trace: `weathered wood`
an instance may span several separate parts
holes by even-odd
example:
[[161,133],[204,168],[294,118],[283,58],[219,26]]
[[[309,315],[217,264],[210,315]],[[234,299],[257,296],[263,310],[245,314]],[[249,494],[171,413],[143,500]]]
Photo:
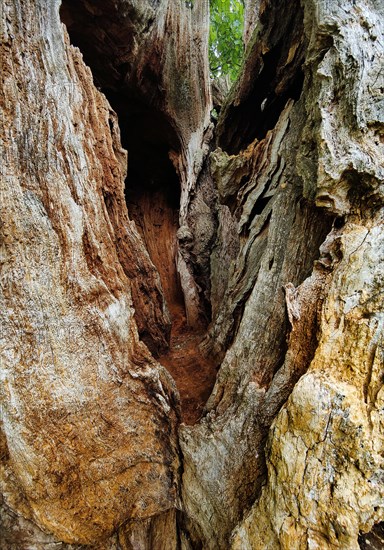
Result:
[[[383,300],[382,295],[383,174],[382,155],[383,114],[380,66],[383,62],[382,39],[382,8],[379,4],[347,7],[327,2],[265,2],[260,3],[260,22],[249,45],[244,71],[222,110],[216,132],[218,148],[210,156],[211,172],[221,200],[230,210],[235,226],[231,239],[238,237],[239,251],[226,266],[213,264],[212,288],[220,287],[226,268],[228,284],[221,303],[217,306],[204,349],[222,359],[217,382],[206,408],[206,416],[198,425],[180,430],[184,469],[182,493],[189,531],[208,549],[228,548],[230,533],[249,506],[257,499],[266,476],[264,448],[268,428],[299,378],[310,368],[308,375],[299,381],[290,400],[269,433],[267,485],[248,519],[237,529],[233,548],[306,548],[357,547],[358,530],[367,531],[382,518],[382,489],[377,486],[375,474],[383,471],[378,449],[383,449],[379,373],[384,363],[381,349]],[[320,472],[312,460],[312,445],[320,440],[325,418],[346,418],[348,435],[335,431],[326,445],[327,466]],[[376,389],[368,407],[376,412],[365,418],[364,379]],[[340,456],[356,455],[361,471],[340,463]],[[364,486],[365,508],[358,504],[358,487]],[[218,237],[217,246],[222,247],[227,237]],[[368,296],[370,314],[363,308]],[[338,496],[332,494],[333,478]],[[340,404],[335,396],[344,394]]]
[[[179,226],[195,232],[188,219],[189,204],[196,190],[196,180],[208,150],[207,141],[210,137],[210,112],[211,106],[207,50],[208,46],[208,0],[199,0],[193,3],[193,9],[183,0],[162,0],[155,5],[149,1],[99,1],[95,5],[85,1],[63,0],[62,15],[74,43],[80,47],[95,76],[96,82],[108,96],[119,115],[120,124],[126,127],[126,145],[130,152],[127,190],[132,185],[143,185],[142,181],[134,183],[129,170],[139,172],[139,180],[145,180],[145,167],[149,157],[155,164],[160,145],[164,150],[165,159],[170,158],[178,175],[181,195],[179,206]],[[193,265],[188,248],[182,241],[178,245],[178,267],[189,323],[196,326],[205,315],[198,288],[193,275]],[[134,153],[139,157],[134,166]],[[164,170],[164,163],[158,170]]]
[[164,318],[159,277],[132,222],[128,219],[123,191],[127,153],[121,149],[116,118],[104,96],[94,87],[89,69],[84,64],[78,50],[71,47],[59,18],[59,2],[41,2],[3,2],[2,9],[3,129],[1,208],[2,238],[1,322],[2,326],[2,421],[6,442],[1,486],[8,506],[65,542],[91,543],[110,534],[129,518],[143,519],[170,509],[176,504],[178,459],[176,429],[178,420],[176,387],[167,372],[155,361],[138,337],[130,293],[134,286],[148,318],[148,325],[164,339]]
[[[1,430],[3,513],[0,529],[6,548],[55,547],[78,550],[85,543],[95,550],[250,549],[358,548],[379,539],[383,518],[383,299],[384,264],[383,71],[384,13],[380,1],[278,0],[246,0],[244,40],[247,45],[244,70],[223,105],[213,134],[207,57],[208,1],[158,0],[64,0],[61,10],[73,47],[59,18],[59,2],[4,0],[2,7],[3,124],[2,207],[1,215],[3,351],[1,397],[4,411]],[[218,377],[199,423],[178,429],[180,405],[174,381],[153,357],[159,355],[179,384],[183,406],[191,393],[207,396],[216,364]],[[200,414],[200,401],[191,399],[182,414],[192,423]],[[195,348],[209,322],[202,347],[206,361]],[[174,338],[167,353],[172,318]]]
[[[362,416],[365,402],[354,395],[360,384],[346,375],[353,364],[360,371],[369,360],[367,347],[356,363],[353,350],[356,340],[378,342],[382,337],[382,299],[376,300],[372,320],[363,322],[364,313],[355,322],[370,325],[359,336],[338,311],[339,321],[329,320],[328,300],[336,300],[340,311],[353,296],[383,293],[365,282],[362,270],[354,290],[343,291],[343,281],[357,269],[350,263],[347,243],[352,239],[361,255],[372,249],[372,259],[365,265],[375,281],[381,279],[382,262],[378,235],[382,235],[383,171],[381,160],[382,112],[379,107],[379,67],[383,55],[379,45],[383,33],[379,6],[344,9],[322,2],[291,3],[261,2],[260,22],[249,48],[245,69],[221,113],[217,129],[217,143],[222,147],[211,154],[211,169],[221,200],[230,208],[238,229],[239,253],[211,274],[213,288],[227,268],[228,287],[210,328],[206,349],[223,359],[214,391],[207,405],[207,417],[197,426],[180,431],[184,458],[183,501],[190,518],[189,528],[203,541],[204,548],[227,548],[229,534],[249,504],[255,499],[265,478],[264,443],[267,429],[299,377],[312,365],[314,380],[326,369],[331,377],[332,359],[319,358],[323,348],[334,359],[341,351],[329,326],[343,326],[340,336],[346,355],[337,368],[351,385],[342,387],[346,397],[344,410],[323,402],[321,382],[299,382],[294,395],[308,398],[307,409],[324,408],[331,415],[344,415],[352,407],[360,420],[351,421],[350,442],[341,437],[326,454],[335,469],[338,453],[353,454],[350,446],[359,445],[358,424],[368,438],[363,451],[376,466],[356,476],[345,466],[339,475],[350,489],[337,500],[322,492],[316,499],[319,504],[313,521],[293,508],[293,499],[300,504],[311,495],[312,463],[290,439],[292,453],[285,456],[284,442],[299,431],[320,432],[322,419],[300,428],[300,405],[288,404],[270,435],[269,483],[248,521],[236,532],[235,548],[304,548],[315,535],[320,549],[336,543],[328,528],[338,513],[343,517],[339,529],[345,529],[339,548],[355,547],[359,530],[365,531],[383,515],[374,503],[380,494],[372,473],[382,467],[376,449],[383,447],[379,416],[375,416],[375,431],[378,447],[368,444],[370,429]],[[359,486],[366,474],[371,480],[372,490],[366,489],[367,505],[363,513],[354,499],[354,511],[346,512],[349,491]],[[360,235],[367,235],[367,219],[375,227],[376,243],[359,248]],[[350,226],[343,217],[318,253],[318,249],[334,219],[342,214],[351,219]],[[321,306],[331,283],[340,296],[331,293],[320,316]],[[284,415],[296,414],[298,424],[284,424]],[[328,391],[338,394],[338,382],[331,380]],[[331,487],[331,479],[324,473],[318,481]],[[298,469],[306,470],[306,478],[295,477]],[[278,521],[284,515],[290,532]],[[325,347],[317,347],[317,331]],[[384,364],[380,351],[375,364]],[[309,483],[303,493],[301,483]],[[226,240],[219,236],[218,245]]]

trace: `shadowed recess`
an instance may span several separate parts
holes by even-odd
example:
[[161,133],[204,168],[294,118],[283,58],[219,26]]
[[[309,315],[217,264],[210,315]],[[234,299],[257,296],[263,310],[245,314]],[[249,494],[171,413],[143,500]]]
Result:
[[[252,46],[237,87],[236,102],[230,100],[222,112],[218,125],[218,145],[230,154],[236,154],[256,139],[260,141],[264,138],[268,131],[274,128],[288,100],[292,99],[296,100],[300,97],[304,80],[302,65],[306,48],[306,40],[303,27],[303,11],[299,3],[295,2],[296,6],[292,8],[292,1],[280,0],[276,3],[266,0],[261,10],[260,25],[263,35],[263,39],[256,33],[252,41]],[[251,80],[249,75],[259,75]]]
[[[149,66],[142,66],[140,81],[132,73],[132,64],[124,60],[123,52],[129,50],[135,40],[130,31],[134,28],[128,17],[136,17],[133,7],[123,22],[119,18],[116,5],[109,2],[97,2],[91,6],[85,2],[75,3],[71,0],[64,0],[60,16],[67,27],[72,43],[82,51],[85,63],[91,68],[95,84],[105,95],[118,117],[122,145],[128,152],[128,166],[125,184],[125,197],[130,219],[134,221],[151,259],[159,274],[166,307],[169,311],[172,323],[171,333],[163,335],[169,339],[169,351],[156,349],[144,323],[137,323],[140,338],[172,375],[180,392],[182,408],[182,420],[191,425],[200,417],[216,378],[215,365],[200,354],[199,344],[203,336],[202,329],[192,329],[187,323],[184,300],[177,267],[178,242],[176,236],[179,226],[180,184],[178,175],[170,159],[169,152],[180,153],[180,144],[177,134],[161,107],[164,90]],[[152,299],[143,295],[146,289],[140,288],[142,302],[147,302]],[[119,29],[123,23],[126,35]],[[113,30],[113,41],[108,33]]]

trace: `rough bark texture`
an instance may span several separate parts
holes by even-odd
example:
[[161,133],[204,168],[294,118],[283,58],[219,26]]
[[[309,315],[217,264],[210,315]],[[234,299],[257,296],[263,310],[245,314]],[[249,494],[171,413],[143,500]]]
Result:
[[65,542],[89,543],[108,535],[129,518],[148,518],[175,506],[179,460],[177,446],[177,399],[174,382],[139,340],[133,314],[131,288],[136,290],[136,306],[146,318],[147,326],[164,338],[161,326],[167,323],[159,277],[132,222],[128,220],[123,191],[127,155],[121,148],[116,117],[102,94],[97,91],[78,51],[70,46],[59,17],[59,2],[6,2],[2,7],[4,39],[1,52],[4,83],[3,111],[2,246],[2,376],[3,428],[6,440],[2,486],[7,504]]
[[286,549],[327,548],[358,549],[359,532],[368,533],[383,517],[384,488],[383,481],[383,350],[383,297],[379,287],[384,279],[384,240],[382,228],[383,219],[374,218],[367,223],[347,223],[339,238],[342,260],[335,270],[332,283],[323,306],[319,345],[307,374],[301,378],[270,431],[268,445],[268,481],[259,500],[247,518],[237,530],[232,545],[232,549]]
[[[366,547],[364,540],[370,540],[373,548],[381,548],[382,538],[364,534],[383,519],[383,398],[382,391],[384,362],[383,347],[383,221],[383,76],[381,70],[384,60],[381,43],[383,35],[382,5],[368,2],[358,6],[307,2],[305,6],[306,33],[309,40],[306,83],[311,86],[305,94],[307,121],[304,131],[305,143],[299,158],[299,169],[303,177],[305,194],[315,197],[317,204],[343,217],[327,255],[335,265],[326,299],[321,310],[318,347],[307,374],[300,380],[270,431],[267,456],[268,480],[261,497],[234,536],[232,548],[353,548]],[[303,310],[299,306],[298,319]]]
[[257,24],[259,18],[259,14],[260,0],[244,0],[244,18],[243,39],[244,45],[247,46],[252,36]]
[[[384,516],[383,465],[384,190],[383,7],[380,1],[247,0],[244,38],[247,48],[243,73],[224,102],[214,134],[209,115],[211,105],[207,60],[208,2],[172,0],[64,0],[59,17],[60,1],[5,0],[2,5],[3,123],[1,213],[2,429],[1,433],[2,487],[1,550],[41,548],[124,550],[329,549],[380,548]],[[219,372],[211,394],[216,365]],[[197,348],[208,322],[204,342]]]
[[[100,0],[96,2],[65,0],[63,4],[62,15],[74,42],[84,53],[85,60],[92,68],[97,82],[110,99],[117,112],[126,137],[123,143],[129,150],[130,172],[126,190],[129,196],[131,185],[149,186],[151,192],[164,185],[164,178],[170,158],[178,175],[181,198],[178,205],[179,225],[182,229],[178,251],[178,269],[185,300],[187,317],[190,325],[197,325],[204,316],[204,308],[201,303],[200,290],[193,276],[193,265],[183,235],[187,232],[193,239],[195,228],[190,223],[187,216],[189,205],[196,191],[196,179],[208,150],[206,142],[211,136],[209,119],[210,103],[207,50],[208,16],[208,0],[199,0],[192,11],[183,0],[137,1],[120,0],[116,2]],[[148,167],[148,157],[152,161]]]
[[[227,548],[231,531],[258,494],[265,477],[264,443],[268,428],[296,382],[312,361],[311,373],[299,383],[286,410],[281,413],[269,437],[268,484],[245,525],[237,531],[235,548],[256,548],[357,547],[359,529],[365,532],[383,516],[381,488],[383,451],[379,393],[383,367],[382,330],[383,303],[382,252],[383,157],[382,48],[382,11],[379,4],[349,5],[323,2],[261,2],[260,22],[250,48],[244,72],[227,103],[218,124],[218,149],[210,156],[211,172],[221,200],[232,211],[240,249],[228,267],[228,284],[211,325],[206,348],[223,359],[216,384],[200,424],[180,430],[183,456],[183,503],[189,518],[188,527],[205,548]],[[335,417],[335,433],[329,432],[333,443],[322,442],[327,419]],[[222,286],[223,270],[212,265],[212,289]],[[317,453],[326,456],[323,475],[318,472]],[[361,303],[349,323],[343,314]],[[335,516],[341,520],[332,539],[330,532]],[[362,304],[368,300],[373,314],[364,314]],[[319,247],[335,219],[335,226],[318,253]],[[339,471],[334,481],[338,497],[333,497],[333,471]],[[355,248],[360,259],[352,261]],[[360,490],[366,497],[359,504]],[[346,431],[336,426],[344,421]],[[330,319],[329,308],[336,310]]]

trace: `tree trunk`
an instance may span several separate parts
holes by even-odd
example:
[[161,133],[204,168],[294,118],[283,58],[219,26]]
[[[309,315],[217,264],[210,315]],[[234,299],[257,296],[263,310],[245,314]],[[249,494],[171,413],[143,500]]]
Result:
[[212,105],[208,62],[209,0],[93,0],[4,0],[2,6],[3,125],[1,211],[2,428],[2,492],[1,549],[60,548],[167,550],[327,549],[382,548],[384,512],[383,468],[384,282],[384,129],[383,70],[384,11],[380,1],[276,0],[246,1],[244,39],[247,48],[242,73],[222,105],[216,127],[210,119]]

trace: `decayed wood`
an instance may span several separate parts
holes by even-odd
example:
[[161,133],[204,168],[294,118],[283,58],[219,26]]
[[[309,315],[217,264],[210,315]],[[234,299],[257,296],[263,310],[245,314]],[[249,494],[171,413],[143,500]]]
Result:
[[[84,51],[85,60],[92,68],[98,85],[108,94],[115,98],[121,124],[131,124],[134,109],[141,109],[133,142],[137,141],[145,113],[149,113],[142,149],[152,140],[149,136],[158,118],[162,119],[162,127],[154,140],[163,140],[165,155],[169,156],[179,177],[181,198],[179,206],[179,226],[188,228],[193,234],[194,230],[188,219],[189,204],[196,189],[196,179],[208,150],[207,141],[210,136],[210,112],[211,106],[207,50],[208,46],[208,0],[199,0],[193,3],[193,9],[183,0],[161,0],[155,7],[151,1],[99,1],[96,7],[85,1],[76,2],[64,0],[61,15],[67,24],[72,40]],[[193,263],[188,249],[181,240],[178,244],[178,267],[188,319],[190,325],[197,325],[204,314],[198,287],[193,276]],[[153,151],[141,152],[144,164]],[[129,171],[126,186],[130,185]]]
[[[260,20],[250,45],[244,70],[221,112],[216,133],[217,148],[210,157],[211,172],[221,201],[234,220],[232,239],[238,238],[239,253],[235,253],[224,277],[228,282],[222,301],[216,306],[205,349],[222,359],[215,388],[206,408],[206,415],[197,426],[180,430],[184,463],[182,494],[190,534],[206,548],[228,548],[232,529],[256,498],[250,517],[237,528],[233,548],[307,548],[310,543],[319,548],[356,548],[359,531],[370,531],[372,524],[382,520],[382,490],[376,485],[374,472],[381,471],[378,449],[382,449],[379,370],[383,368],[383,357],[376,347],[382,338],[382,281],[374,291],[375,281],[382,280],[381,244],[363,244],[363,237],[379,239],[383,232],[383,188],[382,143],[383,119],[379,67],[382,62],[382,10],[378,4],[347,7],[323,1],[298,3],[261,1]],[[331,431],[323,452],[328,464],[320,474],[313,459],[327,418],[348,418],[348,437],[335,427],[335,442]],[[360,436],[364,439],[362,455],[370,458],[359,474],[338,458],[356,453]],[[291,399],[270,429],[267,461],[269,480],[258,503],[260,488],[266,477],[264,447],[268,428],[299,378]],[[367,421],[364,416],[367,400],[363,391],[365,375],[373,382],[376,399],[368,406],[376,411]],[[220,288],[223,279],[222,266],[213,263],[212,288]],[[354,488],[364,484],[367,507],[360,508]],[[364,296],[372,298],[372,317],[362,312]],[[346,319],[353,302],[357,317]],[[348,375],[350,369],[359,374],[356,381]],[[218,236],[217,246],[224,247],[225,238]],[[373,363],[372,377],[365,371]],[[311,506],[313,486],[316,504]],[[341,405],[334,396],[343,394]],[[309,375],[300,379],[310,365]],[[348,283],[348,272],[355,282]],[[377,443],[370,442],[373,433]]]
[[[244,37],[247,49],[244,71],[222,107],[214,135],[209,116],[211,106],[207,60],[208,1],[64,0],[60,15],[93,72],[93,78],[59,21],[59,3],[5,1],[2,6],[4,87],[4,150],[2,204],[2,310],[4,329],[2,461],[5,508],[2,518],[6,544],[26,548],[41,541],[48,545],[63,541],[101,546],[106,549],[182,549],[351,548],[377,538],[383,518],[382,470],[383,268],[383,11],[380,2],[343,3],[314,0],[247,1]],[[207,397],[212,365],[219,366],[217,380],[199,423],[177,430],[180,406],[173,380],[151,355],[148,348],[173,372],[186,404],[191,386],[195,395]],[[207,322],[211,321],[202,348],[207,360],[195,349]],[[193,411],[189,402],[183,417],[195,421],[202,411]],[[174,322],[170,351],[166,353],[172,317]],[[117,115],[97,88],[106,93]]]
[[59,2],[3,2],[2,9],[3,128],[1,209],[2,237],[1,321],[2,325],[2,432],[5,436],[1,487],[9,507],[64,542],[91,543],[110,534],[129,518],[143,519],[171,509],[176,503],[178,459],[176,431],[178,419],[178,400],[174,382],[138,339],[130,290],[140,283],[137,291],[155,334],[163,335],[162,293],[157,273],[132,222],[128,219],[123,191],[127,155],[121,148],[115,117],[103,95],[98,92],[78,50],[71,47],[59,19]]

